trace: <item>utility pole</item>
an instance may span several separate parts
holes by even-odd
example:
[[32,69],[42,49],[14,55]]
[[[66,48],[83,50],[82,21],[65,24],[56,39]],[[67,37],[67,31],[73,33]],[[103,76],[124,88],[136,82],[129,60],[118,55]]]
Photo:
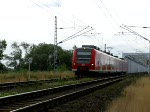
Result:
[[[59,63],[58,56],[58,52],[57,48],[59,47],[57,47],[59,43],[60,44],[64,42],[79,36],[86,33],[91,31],[92,29],[93,31],[93,28],[88,26],[85,28],[72,35],[65,39],[57,43],[57,29],[65,29],[63,28],[57,28],[57,16],[55,16],[55,25],[54,38],[54,72],[57,72],[58,64]],[[90,30],[87,30],[88,29]]]
[[148,40],[149,42],[149,49],[148,60],[147,65],[148,63],[148,74],[150,74],[150,40]]
[[28,80],[29,82],[31,77],[30,74],[30,65],[32,62],[32,57],[30,57],[28,58],[29,70]]
[[58,56],[57,45],[57,16],[55,16],[55,26],[54,39],[54,72],[58,71],[57,70],[57,60]]
[[104,51],[106,52],[106,45],[105,43],[105,47]]

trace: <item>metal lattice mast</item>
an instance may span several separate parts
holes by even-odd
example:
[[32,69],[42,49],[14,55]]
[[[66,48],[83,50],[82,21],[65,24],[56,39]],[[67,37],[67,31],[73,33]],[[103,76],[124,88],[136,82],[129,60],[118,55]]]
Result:
[[56,73],[57,69],[57,57],[58,59],[57,52],[58,54],[57,47],[57,17],[55,15],[55,27],[54,40],[54,70]]

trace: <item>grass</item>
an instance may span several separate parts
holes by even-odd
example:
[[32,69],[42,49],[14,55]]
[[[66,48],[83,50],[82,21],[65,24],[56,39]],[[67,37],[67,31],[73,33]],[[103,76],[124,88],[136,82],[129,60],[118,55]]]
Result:
[[144,76],[146,77],[143,77],[139,79],[134,83],[126,88],[124,90],[121,97],[118,98],[112,101],[112,102],[109,106],[107,111],[110,112],[149,112],[150,108],[149,103],[150,105],[150,77],[148,76]]
[[[61,78],[59,79],[70,77],[74,77],[74,73],[71,71],[57,72],[55,73],[51,71],[49,72],[45,71],[41,72],[42,71],[39,71],[35,72],[30,72],[30,80],[44,80],[54,78]],[[4,74],[0,74],[0,83],[12,82],[16,82],[27,81],[29,80],[29,75],[28,71],[19,71],[21,72],[16,72]]]

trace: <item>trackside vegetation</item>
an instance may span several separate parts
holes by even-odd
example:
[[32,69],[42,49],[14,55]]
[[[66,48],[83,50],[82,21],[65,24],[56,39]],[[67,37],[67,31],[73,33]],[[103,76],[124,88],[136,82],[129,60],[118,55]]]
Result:
[[122,93],[122,96],[117,98],[118,99],[113,100],[108,109],[108,112],[149,112],[150,110],[150,105],[149,107],[150,101],[150,77],[148,76],[144,76],[146,77],[143,77],[139,79],[134,83],[124,89]]
[[[45,80],[55,78],[59,78],[61,79],[66,78],[70,78],[74,77],[74,73],[71,71],[59,71],[55,73],[56,72],[50,71],[51,72],[47,71],[39,71],[33,72],[34,71],[30,72],[30,80]],[[0,74],[0,83],[12,82],[16,82],[29,81],[29,72],[27,71],[19,71],[17,72],[13,72]]]
[[[4,40],[0,40],[0,83],[9,82],[27,81],[30,80],[41,80],[54,78],[73,77],[74,77],[74,73],[70,70],[72,70],[72,50],[65,50],[58,46],[58,56],[57,65],[58,65],[57,69],[57,73],[56,73],[53,71],[54,67],[54,45],[52,44],[40,43],[37,45],[24,42],[13,42],[11,45],[11,50],[9,54],[5,54],[4,50],[5,51],[7,47],[7,42]],[[29,68],[30,70],[30,77],[29,74]],[[30,62],[29,60],[30,58]]]
[[[4,54],[5,49],[6,51],[7,46],[7,42],[4,40],[0,40],[0,73],[4,73],[12,71],[18,72],[19,71],[28,70],[29,68],[29,62],[31,62],[30,65],[30,70],[33,71],[52,71],[54,68],[54,45],[52,44],[40,43],[37,45],[24,42],[18,43],[20,42],[13,42],[11,46],[12,50],[11,48],[10,54]],[[74,49],[69,50],[65,50],[58,46],[58,58],[57,63],[58,67],[57,69],[61,71],[66,71],[70,70],[71,72],[72,58],[72,50]],[[4,60],[6,61],[3,61]],[[30,60],[32,61],[29,61]]]

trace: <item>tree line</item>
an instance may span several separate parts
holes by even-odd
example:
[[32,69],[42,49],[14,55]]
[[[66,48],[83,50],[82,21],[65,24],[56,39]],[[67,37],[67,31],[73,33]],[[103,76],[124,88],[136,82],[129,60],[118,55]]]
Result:
[[[41,43],[37,45],[24,42],[18,43],[19,42],[14,42],[11,44],[12,52],[11,50],[10,54],[4,54],[5,49],[6,51],[7,46],[7,42],[4,40],[0,40],[0,71],[2,72],[6,72],[10,70],[17,71],[23,70],[27,70],[29,66],[29,61],[31,61],[30,66],[31,71],[52,71],[54,67],[54,45],[52,44]],[[57,62],[58,66],[58,70],[71,70],[72,58],[72,50],[65,50],[58,46],[58,58]],[[5,60],[5,62],[3,65],[2,60]]]

